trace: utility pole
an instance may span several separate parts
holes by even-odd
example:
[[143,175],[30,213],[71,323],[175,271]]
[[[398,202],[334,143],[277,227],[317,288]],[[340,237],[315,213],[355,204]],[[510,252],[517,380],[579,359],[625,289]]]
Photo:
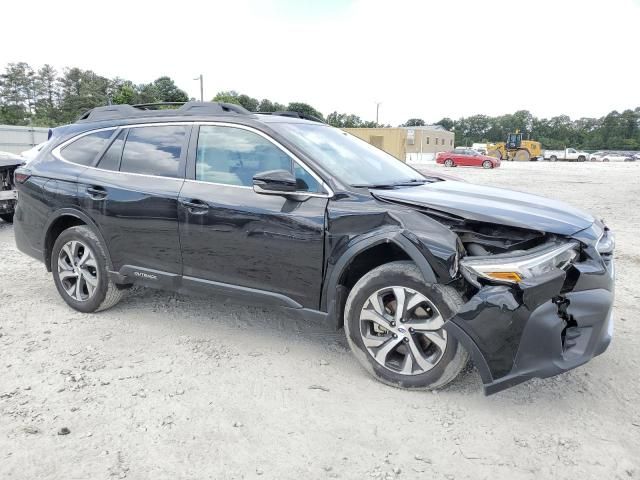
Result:
[[199,77],[194,78],[194,80],[199,80],[200,84],[200,101],[203,101],[203,75],[201,74],[200,73]]
[[376,104],[376,127],[379,123],[379,107],[382,102],[375,102]]

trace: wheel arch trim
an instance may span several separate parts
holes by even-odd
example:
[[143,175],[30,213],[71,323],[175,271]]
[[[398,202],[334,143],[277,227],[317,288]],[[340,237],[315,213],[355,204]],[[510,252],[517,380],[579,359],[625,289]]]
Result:
[[74,217],[86,224],[98,237],[104,248],[108,269],[112,269],[112,261],[103,235],[96,223],[85,213],[80,210],[73,208],[63,208],[54,212],[48,219],[44,227],[45,234],[42,240],[43,257],[47,271],[51,271],[51,251],[47,249],[47,244],[52,226],[62,217]]
[[375,233],[359,240],[346,249],[335,263],[324,283],[321,301],[321,311],[326,306],[330,323],[338,329],[341,323],[339,308],[340,292],[339,283],[340,279],[349,267],[356,256],[370,248],[387,243],[393,243],[403,251],[416,265],[420,271],[426,283],[437,283],[436,276],[429,262],[414,244],[399,230]]

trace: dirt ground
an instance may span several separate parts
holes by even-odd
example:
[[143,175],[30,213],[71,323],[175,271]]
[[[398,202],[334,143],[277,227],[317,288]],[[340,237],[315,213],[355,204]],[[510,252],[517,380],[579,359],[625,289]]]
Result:
[[617,287],[615,336],[609,351],[586,365],[556,378],[532,381],[490,397],[484,397],[477,372],[470,368],[451,388],[438,392],[408,392],[387,387],[369,378],[350,353],[343,334],[290,317],[277,310],[244,307],[220,300],[179,296],[138,288],[113,309],[93,316],[74,312],[61,301],[44,266],[16,251],[12,226],[0,222],[0,479],[178,479],[296,479],[300,478],[459,479],[617,479],[640,478],[640,323],[638,317],[640,257],[640,164],[508,163],[493,171],[458,168],[449,172],[474,182],[508,187],[561,199],[602,216],[617,234]]

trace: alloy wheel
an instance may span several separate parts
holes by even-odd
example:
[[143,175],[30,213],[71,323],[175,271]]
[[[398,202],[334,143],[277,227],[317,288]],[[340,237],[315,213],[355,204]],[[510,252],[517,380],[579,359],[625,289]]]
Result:
[[60,283],[67,294],[73,299],[80,302],[85,302],[92,298],[98,286],[99,275],[95,256],[92,250],[83,242],[77,240],[73,240],[66,243],[59,252],[57,273]]
[[443,357],[447,343],[447,334],[443,327],[444,319],[433,303],[424,295],[412,289],[399,286],[393,286],[376,291],[365,302],[360,313],[360,334],[365,347],[378,364],[397,373],[405,375],[415,375],[422,374],[434,368]]

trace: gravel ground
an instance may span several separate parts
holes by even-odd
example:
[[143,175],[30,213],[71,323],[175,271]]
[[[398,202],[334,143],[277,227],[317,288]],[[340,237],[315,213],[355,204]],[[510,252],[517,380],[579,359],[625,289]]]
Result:
[[238,306],[222,300],[185,297],[139,288],[113,309],[93,316],[74,312],[62,302],[42,265],[16,251],[12,226],[0,222],[0,479],[192,478],[196,479],[401,478],[618,479],[640,478],[640,348],[637,310],[640,267],[640,164],[507,163],[497,170],[463,169],[448,171],[471,181],[514,188],[563,200],[601,215],[616,232],[618,274],[615,339],[607,352],[581,368],[551,379],[535,380],[490,397],[484,397],[477,372],[470,368],[452,387],[436,393],[410,392],[389,388],[369,378],[349,353],[344,335],[285,315],[282,311]]

